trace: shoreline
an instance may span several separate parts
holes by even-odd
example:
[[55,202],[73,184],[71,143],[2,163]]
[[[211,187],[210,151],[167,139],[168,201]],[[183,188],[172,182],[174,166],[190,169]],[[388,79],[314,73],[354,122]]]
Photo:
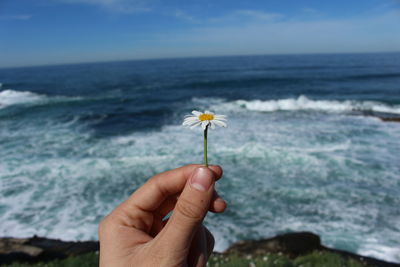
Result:
[[[237,242],[232,245],[225,251],[221,253],[213,252],[214,257],[229,257],[233,255],[236,257],[250,258],[259,257],[272,254],[283,255],[291,259],[317,252],[320,254],[325,253],[334,254],[345,260],[352,260],[368,266],[378,266],[389,267],[400,266],[400,263],[394,263],[341,250],[333,249],[322,245],[319,235],[309,232],[295,232],[258,240],[245,240]],[[11,264],[19,262],[31,264],[39,262],[48,262],[93,253],[98,254],[99,246],[99,241],[72,241],[68,242],[56,239],[51,239],[34,236],[30,238],[16,238],[8,237],[0,238],[0,265],[5,264]]]

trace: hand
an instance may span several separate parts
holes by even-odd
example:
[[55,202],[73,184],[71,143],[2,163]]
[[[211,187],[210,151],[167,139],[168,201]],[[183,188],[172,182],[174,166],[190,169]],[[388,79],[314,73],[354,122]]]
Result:
[[[225,201],[220,198],[214,189],[215,180],[219,179],[222,175],[222,169],[218,166],[201,167],[201,165],[190,165],[165,172],[154,176],[138,189],[124,202],[103,219],[99,226],[100,254],[100,267],[155,266],[205,266],[208,258],[213,249],[214,239],[212,235],[201,223],[209,210],[213,212],[223,212],[226,207]],[[162,220],[170,211],[174,211],[168,220]]]

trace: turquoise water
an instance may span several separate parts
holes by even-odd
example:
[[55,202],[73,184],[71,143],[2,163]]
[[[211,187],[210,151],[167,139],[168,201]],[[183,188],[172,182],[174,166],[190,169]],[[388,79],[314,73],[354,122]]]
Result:
[[0,236],[26,236],[37,235],[73,240],[97,239],[97,222],[153,174],[189,163],[200,163],[202,159],[202,131],[181,128],[182,117],[193,109],[208,109],[229,116],[229,127],[209,132],[209,162],[223,166],[225,176],[218,184],[218,190],[230,205],[225,214],[209,215],[205,222],[216,237],[216,249],[221,251],[237,240],[268,237],[285,232],[310,230],[320,235],[325,245],[400,263],[400,163],[400,123],[384,122],[375,116],[400,117],[400,54],[376,54],[372,55],[281,56],[214,58],[125,62],[11,69],[0,69],[0,179],[1,183],[0,222]]

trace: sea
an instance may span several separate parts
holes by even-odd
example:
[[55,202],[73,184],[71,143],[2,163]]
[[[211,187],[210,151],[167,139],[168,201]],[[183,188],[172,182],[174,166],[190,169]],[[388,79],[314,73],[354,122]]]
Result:
[[66,240],[96,240],[98,222],[154,174],[191,163],[203,163],[203,138],[201,129],[190,130],[181,125],[185,115],[194,110],[207,110],[228,116],[228,127],[209,130],[209,163],[221,165],[225,175],[217,184],[218,193],[229,203],[224,214],[209,214],[204,222],[216,238],[216,251],[222,251],[238,240],[266,238],[289,232],[310,231],[320,235],[323,245],[385,260],[400,263],[400,123],[380,118],[400,118],[400,53],[374,54],[286,55],[215,57],[147,60],[0,69],[0,236],[27,237],[35,235]]

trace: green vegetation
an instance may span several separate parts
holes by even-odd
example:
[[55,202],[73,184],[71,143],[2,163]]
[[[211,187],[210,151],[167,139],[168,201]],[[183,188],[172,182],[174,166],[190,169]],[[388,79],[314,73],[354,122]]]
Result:
[[15,263],[8,265],[4,265],[7,267],[24,267],[28,266],[41,267],[96,267],[94,266],[99,267],[98,253],[87,253],[89,254],[85,254],[74,257],[70,257],[65,259],[46,262],[42,262],[34,264],[19,263]]
[[242,266],[257,267],[318,267],[322,266],[327,267],[335,267],[339,266],[346,267],[357,267],[368,266],[364,263],[353,259],[348,259],[334,253],[326,252],[315,252],[292,259],[282,253],[268,254],[255,257],[251,255],[244,256],[232,255],[228,256],[222,255],[213,255],[209,261],[208,266],[213,267],[238,267]]
[[[243,266],[254,267],[317,267],[321,266],[328,267],[335,267],[339,266],[348,267],[358,267],[367,266],[365,263],[352,259],[345,258],[337,254],[329,252],[312,252],[312,253],[292,259],[281,253],[269,253],[262,256],[258,256],[246,255],[248,256],[230,255],[214,254],[209,258],[208,266],[213,267],[239,267]],[[73,267],[77,266],[82,267],[98,267],[98,253],[90,253],[79,256],[71,257],[66,259],[53,261],[44,263],[39,263],[31,265],[28,264],[16,263],[6,266],[8,267],[24,267],[28,266],[41,267]]]

